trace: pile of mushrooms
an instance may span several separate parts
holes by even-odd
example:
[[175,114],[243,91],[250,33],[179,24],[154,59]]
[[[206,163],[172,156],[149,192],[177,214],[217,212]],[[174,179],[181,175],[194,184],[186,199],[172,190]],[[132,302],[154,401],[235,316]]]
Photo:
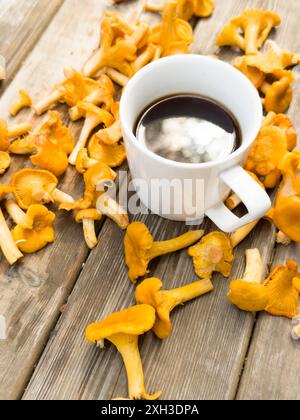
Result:
[[[60,211],[67,211],[74,215],[75,222],[82,224],[85,240],[89,248],[94,248],[98,242],[95,224],[104,215],[112,219],[122,230],[126,230],[124,245],[129,279],[135,286],[140,278],[149,275],[151,261],[164,255],[188,248],[188,254],[193,260],[197,281],[171,290],[162,290],[163,284],[159,278],[144,278],[134,291],[137,305],[111,315],[87,328],[86,337],[89,342],[103,348],[105,338],[115,346],[123,358],[128,378],[128,399],[158,399],[162,392],[151,395],[146,391],[142,363],[138,345],[138,337],[152,330],[158,339],[167,339],[172,334],[171,312],[180,305],[213,291],[212,276],[217,272],[226,278],[230,278],[234,259],[234,249],[257,226],[258,220],[240,229],[229,236],[222,232],[212,232],[205,236],[202,230],[190,231],[176,238],[157,243],[143,222],[130,223],[126,211],[109,195],[108,190],[117,177],[114,168],[121,166],[126,159],[119,114],[119,106],[116,85],[123,88],[138,70],[152,61],[173,54],[188,53],[193,37],[192,28],[188,22],[193,16],[208,17],[214,12],[213,0],[167,0],[157,7],[148,2],[145,9],[162,13],[162,22],[152,28],[142,22],[129,22],[116,13],[107,12],[101,24],[101,41],[99,47],[80,72],[72,68],[65,68],[63,80],[52,88],[45,97],[34,103],[27,92],[20,90],[18,97],[8,110],[13,118],[25,108],[31,107],[38,116],[48,111],[48,120],[35,129],[30,123],[12,124],[0,119],[0,176],[10,169],[12,155],[29,155],[32,166],[13,173],[9,185],[0,184],[0,249],[10,265],[14,264],[26,254],[35,253],[55,240],[54,223],[57,215],[47,207],[55,204]],[[300,151],[294,150],[297,144],[297,134],[290,119],[284,114],[292,100],[292,86],[295,76],[291,68],[300,62],[300,55],[281,50],[274,42],[267,42],[267,51],[260,51],[272,30],[282,22],[276,13],[259,9],[251,9],[230,21],[222,31],[216,42],[219,47],[232,46],[244,51],[246,55],[236,58],[233,64],[250,79],[260,93],[266,113],[260,132],[245,162],[245,169],[265,189],[275,188],[281,182],[273,208],[265,217],[279,228],[277,240],[286,245],[293,241],[300,242]],[[297,262],[291,260],[273,269],[266,279],[261,255],[258,249],[246,250],[246,269],[243,278],[231,281],[228,296],[229,301],[241,310],[253,312],[264,311],[272,315],[296,318],[299,314],[300,275]],[[58,188],[59,180],[71,167],[84,177],[84,190],[79,200]],[[51,109],[58,104],[66,104],[71,121],[84,121],[79,138],[76,142],[69,128],[64,125],[58,112]],[[233,211],[242,203],[236,194],[231,194],[225,204]],[[300,336],[298,324],[293,331],[294,336]]]

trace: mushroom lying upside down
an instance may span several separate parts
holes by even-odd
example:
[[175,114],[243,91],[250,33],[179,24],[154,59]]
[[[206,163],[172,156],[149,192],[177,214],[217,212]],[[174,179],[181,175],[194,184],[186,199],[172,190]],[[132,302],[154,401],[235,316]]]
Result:
[[138,340],[139,336],[144,334],[152,328],[155,322],[155,309],[148,305],[138,305],[111,315],[103,321],[90,325],[86,331],[86,337],[89,342],[93,344],[98,344],[103,348],[104,339],[106,339],[116,346],[122,357],[126,369],[128,380],[128,385],[129,399],[134,400],[155,400],[160,397],[161,392],[151,395],[146,392],[144,382],[144,376],[142,364],[138,346]]

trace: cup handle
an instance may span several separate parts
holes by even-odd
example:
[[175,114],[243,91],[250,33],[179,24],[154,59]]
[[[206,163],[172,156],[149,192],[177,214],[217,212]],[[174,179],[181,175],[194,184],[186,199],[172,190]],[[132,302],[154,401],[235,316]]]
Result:
[[220,179],[232,189],[237,194],[248,210],[247,214],[241,218],[238,217],[226,207],[223,202],[220,203],[206,211],[206,216],[210,218],[222,231],[230,233],[262,217],[267,213],[271,206],[271,201],[268,195],[260,185],[240,166],[235,166],[223,172],[219,175]]

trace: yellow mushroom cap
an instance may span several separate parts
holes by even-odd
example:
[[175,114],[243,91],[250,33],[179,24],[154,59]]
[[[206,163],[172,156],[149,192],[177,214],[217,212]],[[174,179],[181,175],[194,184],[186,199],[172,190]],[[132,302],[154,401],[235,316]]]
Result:
[[194,0],[194,14],[198,17],[209,17],[213,12],[215,8],[215,6],[213,0]]
[[97,323],[91,324],[86,331],[86,337],[89,342],[96,343],[112,336],[116,334],[141,335],[150,330],[151,330],[155,322],[155,309],[148,305],[136,305],[136,306],[123,310],[123,311],[112,314],[102,321]]
[[230,276],[232,265],[234,258],[232,245],[229,237],[225,234],[221,232],[212,232],[201,239],[199,243],[190,248],[188,252],[193,259],[196,274],[201,278],[211,278],[213,272],[220,272],[223,276],[228,277]]
[[286,266],[282,265],[275,267],[267,279],[264,285],[268,293],[269,301],[268,305],[265,309],[266,312],[276,316],[281,316],[289,318],[293,318],[298,315],[299,307],[299,295],[298,282],[293,279],[299,278],[298,265],[295,261],[287,259]]
[[125,257],[126,263],[129,268],[129,277],[131,280],[135,280],[139,277],[143,276],[148,273],[149,256],[149,252],[153,246],[154,240],[147,227],[142,223],[138,222],[134,222],[129,225],[127,229],[124,242],[125,246]]
[[85,220],[92,220],[97,221],[101,220],[102,215],[100,214],[98,210],[94,209],[83,209],[85,210],[78,211],[76,214],[75,219],[77,223],[82,223],[84,219]]
[[19,249],[24,253],[34,253],[40,250],[45,247],[48,243],[52,243],[54,240],[54,232],[53,225],[55,221],[55,214],[47,209],[45,206],[39,205],[33,205],[28,208],[27,215],[28,219],[32,222],[32,228],[30,229],[18,225],[12,230],[12,234],[15,241]]
[[14,191],[13,187],[9,186],[3,185],[0,184],[0,201],[6,198],[9,194],[14,192]]
[[273,221],[279,230],[283,232],[292,240],[300,244],[300,197],[296,195],[295,196],[291,196],[284,199],[273,209],[272,216]]
[[232,303],[240,309],[245,311],[252,312],[256,312],[261,311],[265,309],[268,303],[268,295],[266,290],[264,286],[256,283],[252,283],[241,280],[236,280],[230,283],[230,290],[228,294],[228,298],[230,301]]
[[265,98],[264,103],[264,107],[267,112],[272,111],[278,113],[282,113],[286,112],[292,100],[293,94],[293,90],[291,85],[294,81],[294,77],[293,72],[284,72],[279,80],[274,82],[268,91]]
[[102,143],[95,134],[91,139],[89,143],[88,149],[90,154],[92,158],[102,162],[113,168],[117,167],[123,164],[126,159],[126,151],[123,143],[111,145]]
[[52,194],[56,187],[58,183],[57,179],[50,171],[26,168],[17,172],[13,175],[11,184],[14,190],[15,197],[19,206],[23,209],[27,210],[31,205],[36,204],[40,204],[44,202],[49,202],[53,201]]
[[9,147],[10,143],[8,137],[8,127],[6,121],[0,119],[0,150],[2,151],[6,151]]
[[11,160],[10,155],[6,152],[0,151],[0,174],[2,174],[9,168],[11,164]]

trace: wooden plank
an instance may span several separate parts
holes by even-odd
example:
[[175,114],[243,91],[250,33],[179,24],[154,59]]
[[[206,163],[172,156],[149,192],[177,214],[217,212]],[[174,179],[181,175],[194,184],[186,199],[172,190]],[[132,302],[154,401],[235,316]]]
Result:
[[[271,316],[267,314],[260,314],[257,323],[244,372],[238,394],[238,399],[262,400],[266,399],[277,400],[299,400],[300,375],[299,356],[300,347],[298,342],[292,340],[291,336],[292,324],[290,320]],[[300,39],[294,36],[298,29],[298,19],[300,12],[300,6],[297,0],[280,3],[278,10],[283,19],[283,23],[278,31],[277,38],[279,44],[292,51],[300,51]],[[284,263],[289,258],[295,259],[299,264],[300,246],[295,244],[288,247],[278,246],[273,259],[273,266]],[[300,104],[300,93],[299,68],[297,68],[298,77],[294,87],[294,99],[289,112],[298,133],[300,132],[299,108]],[[298,147],[300,143],[298,139]]]
[[[133,303],[134,289],[128,281],[123,254],[123,234],[108,220],[102,232],[102,241],[100,246],[92,252],[71,295],[65,312],[57,325],[25,394],[23,399],[106,399],[126,394],[126,378],[122,364],[114,349],[109,346],[102,352],[89,346],[84,340],[84,330],[89,323],[104,317],[113,311],[119,310]],[[234,399],[254,325],[255,317],[238,311],[227,302],[226,295],[229,282],[217,275],[214,281],[216,288],[214,293],[189,304],[174,313],[174,334],[167,340],[162,343],[149,334],[141,341],[141,350],[144,363],[148,391],[164,390],[163,399]],[[198,53],[212,54],[217,50],[213,44],[216,35],[224,23],[232,16],[242,11],[245,5],[232,1],[220,1],[214,17],[208,20],[201,21],[196,30],[196,37],[194,51]],[[152,266],[151,274],[162,278],[167,289],[195,280],[191,261],[184,251],[178,254],[162,258]],[[274,243],[274,231],[267,222],[262,221],[256,230],[238,249],[232,278],[239,278],[244,270],[244,250],[251,247],[259,247],[263,256],[265,268],[270,260]],[[148,224],[158,240],[182,233],[186,229],[183,224],[168,222],[154,216],[136,217]],[[267,6],[280,8],[282,1],[247,1],[247,6]],[[205,226],[206,232],[214,228],[207,220]],[[221,58],[228,59],[231,55],[224,53]]]
[[64,0],[53,0],[49,2],[48,0],[0,0],[0,54],[5,58],[7,65],[7,73],[6,80],[0,87],[0,95],[8,85],[14,75],[49,23],[62,4]]
[[[76,224],[68,214],[61,212],[57,214],[56,231],[57,237],[55,243],[37,254],[25,257],[23,261],[10,269],[2,257],[0,268],[0,314],[5,316],[8,329],[8,339],[0,342],[0,399],[14,399],[20,397],[30,377],[32,371],[44,347],[48,337],[59,315],[60,306],[64,303],[77,277],[88,254],[88,250],[84,242],[81,226]],[[4,116],[10,103],[14,99],[19,88],[23,88],[30,92],[34,99],[39,99],[54,83],[61,81],[63,66],[70,65],[79,69],[99,42],[99,22],[106,4],[101,0],[88,0],[84,2],[76,0],[66,0],[54,19],[41,38],[10,86],[0,100],[0,113]],[[82,193],[82,178],[71,167],[61,183],[61,189],[79,198]],[[24,165],[24,159],[15,158],[11,171],[0,181],[5,183],[14,171]],[[76,139],[81,127],[81,123],[69,125]],[[35,124],[38,120],[24,110],[19,119],[30,118]],[[69,122],[65,108],[61,106],[64,120]]]

